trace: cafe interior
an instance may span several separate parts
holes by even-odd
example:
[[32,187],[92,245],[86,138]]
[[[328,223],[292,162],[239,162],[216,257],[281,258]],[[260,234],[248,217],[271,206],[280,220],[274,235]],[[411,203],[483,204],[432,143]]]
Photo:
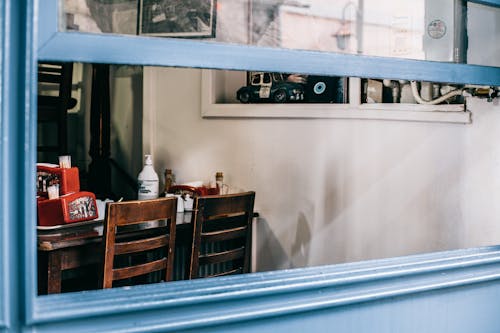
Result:
[[[39,295],[247,273],[317,266],[497,244],[499,227],[496,217],[498,213],[500,148],[494,144],[500,131],[498,88],[485,89],[459,87],[438,82],[418,82],[417,95],[431,94],[429,98],[442,98],[437,111],[428,111],[411,90],[413,83],[379,78],[322,77],[300,73],[275,73],[183,68],[63,62],[38,62],[37,230]],[[266,84],[266,79],[300,86],[282,102],[277,95],[268,101],[259,91],[253,100],[245,100],[245,88]],[[347,47],[343,30],[336,35],[336,48]],[[351,111],[361,104],[371,108],[367,115]],[[78,13],[67,13],[73,28],[78,25]],[[389,104],[411,104],[410,110],[395,109]],[[325,104],[335,115],[323,116]],[[450,90],[461,94],[445,98]],[[321,88],[331,94],[324,98]],[[469,50],[468,58],[477,56]]]

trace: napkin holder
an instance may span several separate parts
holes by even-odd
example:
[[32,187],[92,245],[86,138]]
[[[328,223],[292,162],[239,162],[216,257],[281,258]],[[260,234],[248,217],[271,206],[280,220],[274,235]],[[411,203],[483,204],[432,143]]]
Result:
[[63,195],[56,199],[49,199],[41,197],[38,198],[38,226],[54,226],[91,220],[98,218],[98,210],[94,193],[82,191]]

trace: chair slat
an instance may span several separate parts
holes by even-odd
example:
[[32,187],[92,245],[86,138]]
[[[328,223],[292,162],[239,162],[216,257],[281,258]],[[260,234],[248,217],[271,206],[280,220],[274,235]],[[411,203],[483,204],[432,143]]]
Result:
[[199,258],[199,264],[202,265],[219,263],[244,258],[245,250],[244,246],[239,248],[225,251],[221,252],[202,255]]
[[225,213],[218,215],[212,215],[207,217],[207,221],[209,221],[219,219],[226,219],[230,218],[241,217],[245,216],[245,211],[240,211],[236,212],[230,213]]
[[57,70],[61,71],[62,69],[62,63],[52,62],[45,62],[43,63],[38,63],[38,69],[42,69]]
[[[228,195],[230,196],[226,198],[223,196],[211,196],[203,197],[207,200],[207,204],[205,207],[205,213],[204,211],[205,216],[210,216],[214,217],[226,214],[231,214],[243,212],[248,209],[248,199],[241,197]],[[216,201],[218,197],[222,197],[225,199],[224,205],[210,204],[211,201]]]
[[[159,205],[156,209],[151,209],[152,201],[159,200],[161,199],[156,199],[152,200],[139,200],[132,202],[123,202],[117,203],[113,206],[116,210],[115,214],[116,224],[118,226],[142,223],[147,221],[151,221],[164,219],[164,216],[169,215],[169,208],[165,206]],[[122,205],[119,210],[116,208]],[[177,199],[174,196],[173,200]]]
[[46,83],[59,84],[61,83],[63,79],[62,75],[53,73],[38,73],[38,81],[41,82]]
[[62,66],[51,67],[45,66],[40,66],[39,64],[38,69],[38,73],[41,74],[47,74],[58,75],[62,75],[63,71],[63,70]]
[[160,248],[168,245],[169,239],[167,235],[164,235],[156,237],[147,239],[142,239],[120,243],[115,243],[115,255],[119,255],[150,250]]
[[237,227],[246,226],[248,222],[248,217],[245,213],[244,215],[242,215],[227,217],[215,219],[205,220],[203,224],[202,232],[209,232],[222,230],[235,228]]
[[240,238],[246,236],[247,232],[247,226],[244,226],[235,228],[232,229],[224,230],[210,232],[206,232],[201,233],[202,241],[207,242],[215,242],[233,239]]
[[212,274],[208,274],[203,276],[204,278],[217,277],[225,276],[230,275],[239,274],[243,273],[243,267],[237,267],[237,268],[219,273]]
[[113,280],[119,280],[128,278],[138,276],[157,271],[161,270],[166,268],[167,262],[167,257],[162,259],[143,264],[123,268],[119,268],[113,269]]

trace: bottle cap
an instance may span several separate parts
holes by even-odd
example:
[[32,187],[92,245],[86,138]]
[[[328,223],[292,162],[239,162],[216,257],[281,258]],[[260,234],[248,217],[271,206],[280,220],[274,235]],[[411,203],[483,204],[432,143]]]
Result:
[[151,155],[145,155],[145,164],[148,165],[152,165],[152,160]]
[[223,172],[216,172],[216,173],[215,177],[218,178],[222,178],[223,176]]

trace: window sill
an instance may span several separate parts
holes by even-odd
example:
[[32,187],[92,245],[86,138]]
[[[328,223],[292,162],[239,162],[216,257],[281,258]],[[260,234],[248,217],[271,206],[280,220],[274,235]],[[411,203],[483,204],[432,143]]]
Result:
[[[476,305],[491,298],[491,290],[481,293],[486,283],[493,282],[490,287],[494,289],[500,277],[500,247],[488,247],[459,250],[343,264],[232,276],[215,279],[201,279],[152,285],[45,296],[39,297],[36,301],[34,317],[30,323],[37,332],[84,332],[93,331],[176,332],[182,330],[200,330],[218,325],[226,325],[277,317],[335,308],[356,311],[361,308],[350,306],[355,304],[397,299],[411,294],[414,308],[426,305],[430,295],[441,290],[448,290],[448,299],[464,299],[463,291],[476,291]],[[459,310],[460,305],[452,309],[446,309],[448,314]],[[400,305],[394,301],[395,310]],[[490,301],[489,306],[499,306]]]
[[471,123],[471,113],[468,111],[454,111],[436,110],[430,111],[419,110],[413,105],[407,109],[403,104],[395,106],[383,104],[379,106],[373,105],[361,105],[357,107],[353,107],[348,105],[312,104],[285,104],[287,105],[263,104],[258,105],[254,104],[241,105],[239,104],[213,104],[202,106],[202,117],[207,118],[301,118],[338,119],[392,120],[401,121],[436,122],[442,122],[468,124]]
[[[383,103],[377,104],[362,104],[353,102],[360,99],[358,95],[351,93],[349,100],[352,102],[348,104],[298,103],[287,103],[283,104],[265,103],[244,104],[238,103],[216,103],[216,79],[211,70],[202,70],[201,94],[202,98],[201,112],[202,118],[250,118],[317,119],[354,119],[408,121],[427,122],[438,122],[467,124],[471,123],[471,112],[467,111],[464,104],[436,105],[402,104]],[[350,91],[359,90],[359,79],[350,79]]]

